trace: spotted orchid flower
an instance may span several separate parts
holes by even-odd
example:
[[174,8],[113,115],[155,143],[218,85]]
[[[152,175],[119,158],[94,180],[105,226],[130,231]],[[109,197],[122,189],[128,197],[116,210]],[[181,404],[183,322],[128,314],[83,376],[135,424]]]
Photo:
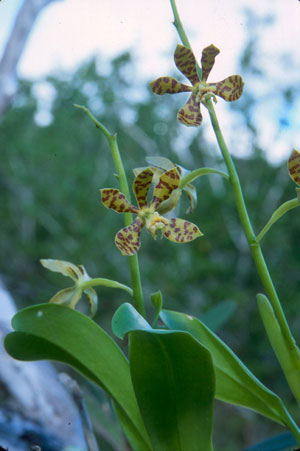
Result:
[[150,83],[153,92],[159,95],[167,93],[173,94],[183,92],[191,92],[189,99],[179,111],[177,117],[180,122],[187,126],[201,126],[202,116],[200,109],[200,104],[206,94],[210,93],[218,96],[229,102],[237,100],[242,94],[244,84],[241,76],[237,75],[233,75],[215,83],[207,83],[207,79],[214,64],[216,55],[220,52],[213,44],[203,49],[201,61],[202,75],[202,81],[198,76],[195,57],[190,49],[182,45],[177,45],[174,55],[175,64],[180,71],[188,78],[192,85],[192,87],[179,82],[174,78],[169,76],[161,77]]
[[[295,149],[294,149],[291,154],[288,161],[288,168],[289,174],[292,180],[299,186],[300,186],[300,152]],[[297,195],[300,202],[300,188],[296,188]]]
[[118,189],[108,188],[101,190],[101,198],[102,202],[106,208],[112,209],[119,213],[123,213],[130,212],[137,215],[132,224],[122,229],[116,234],[115,241],[116,245],[123,255],[130,256],[134,255],[139,249],[140,245],[140,235],[144,225],[155,240],[159,236],[164,236],[171,241],[178,243],[183,243],[191,241],[202,235],[197,226],[185,220],[176,218],[167,219],[158,213],[158,209],[161,203],[169,198],[174,190],[178,189],[180,182],[180,176],[177,169],[173,168],[163,173],[154,188],[153,197],[151,201],[147,203],[147,196],[154,174],[150,167],[136,175],[133,185],[133,190],[139,207],[132,206],[126,198]]

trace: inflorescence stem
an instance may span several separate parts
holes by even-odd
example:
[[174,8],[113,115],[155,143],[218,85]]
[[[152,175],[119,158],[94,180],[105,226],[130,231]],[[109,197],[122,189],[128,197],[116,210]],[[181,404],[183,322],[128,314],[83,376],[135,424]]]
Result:
[[[98,128],[102,131],[108,142],[111,152],[115,167],[117,171],[120,188],[130,202],[131,198],[126,175],[119,150],[117,140],[117,134],[112,135],[102,123],[100,123],[86,107],[81,105],[73,105],[76,107],[83,110],[90,118]],[[145,310],[142,287],[139,266],[137,254],[133,256],[128,257],[130,266],[131,275],[133,292],[134,306],[139,313],[145,317]],[[132,213],[125,213],[124,216],[125,227],[131,224],[133,220]]]
[[[239,216],[250,248],[254,261],[272,307],[288,349],[294,366],[294,370],[300,373],[300,365],[299,352],[285,316],[263,255],[259,242],[253,230],[248,214],[242,191],[238,174],[220,128],[211,97],[207,95],[205,99],[205,104],[209,113],[212,126],[220,149],[224,159],[232,186]],[[174,16],[174,24],[182,42],[186,46],[191,49],[190,44],[186,35],[176,7],[175,0],[170,0],[171,5]],[[300,405],[300,388],[299,384],[292,384],[288,380],[291,390]],[[258,235],[261,239],[264,230]],[[282,366],[284,373],[286,367]]]

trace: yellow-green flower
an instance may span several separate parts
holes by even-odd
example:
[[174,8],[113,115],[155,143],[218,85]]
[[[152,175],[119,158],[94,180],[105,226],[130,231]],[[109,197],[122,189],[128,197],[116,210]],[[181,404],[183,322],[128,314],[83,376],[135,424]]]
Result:
[[151,201],[147,203],[147,195],[154,175],[152,169],[148,168],[136,175],[133,185],[133,190],[139,207],[134,207],[118,189],[108,188],[101,190],[101,199],[105,207],[112,209],[119,213],[123,213],[130,212],[137,215],[132,224],[122,229],[116,234],[115,243],[123,255],[132,256],[139,250],[141,229],[145,226],[149,233],[156,239],[158,235],[163,236],[174,242],[180,243],[189,242],[202,235],[202,234],[196,225],[182,219],[176,218],[167,219],[159,214],[158,210],[161,203],[170,198],[172,192],[178,189],[180,184],[180,176],[177,169],[173,168],[163,173],[154,188],[153,197]]
[[241,76],[237,75],[233,75],[215,83],[207,83],[207,79],[214,64],[216,55],[221,51],[213,45],[206,47],[202,52],[201,64],[202,72],[202,80],[199,78],[196,67],[196,60],[192,51],[188,48],[182,45],[177,45],[174,55],[175,64],[180,71],[188,78],[192,85],[192,87],[179,82],[174,78],[169,76],[161,77],[150,83],[153,92],[159,95],[167,93],[171,94],[183,92],[192,92],[188,100],[179,111],[177,117],[180,122],[187,126],[201,126],[202,116],[200,109],[200,104],[203,98],[207,93],[211,93],[220,97],[229,102],[237,100],[242,94],[244,84]]
[[91,279],[82,265],[75,265],[69,262],[65,261],[50,259],[41,259],[41,264],[50,271],[57,272],[72,279],[74,282],[73,286],[61,290],[52,297],[49,302],[59,304],[65,305],[71,308],[75,308],[75,307],[81,298],[83,293],[87,296],[91,312],[91,316],[94,316],[97,310],[98,298],[96,291],[91,287],[84,288],[84,283]]

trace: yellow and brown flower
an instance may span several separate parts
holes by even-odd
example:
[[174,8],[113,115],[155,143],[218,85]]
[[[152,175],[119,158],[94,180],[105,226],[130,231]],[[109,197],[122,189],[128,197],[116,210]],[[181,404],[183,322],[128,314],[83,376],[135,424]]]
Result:
[[[295,149],[293,149],[288,161],[288,168],[289,174],[292,180],[299,186],[300,186],[300,152]],[[300,202],[300,188],[296,188],[297,195]]]
[[152,169],[148,168],[138,174],[135,179],[133,185],[133,190],[139,207],[134,207],[118,189],[108,188],[101,190],[101,199],[105,207],[114,210],[119,213],[123,213],[130,212],[137,215],[132,224],[122,229],[116,234],[115,243],[123,255],[132,256],[139,250],[140,244],[140,235],[144,225],[155,240],[158,235],[164,236],[171,241],[179,243],[189,242],[202,235],[202,234],[196,225],[182,219],[176,218],[167,219],[159,214],[158,210],[161,203],[170,198],[172,192],[179,188],[180,182],[180,176],[177,169],[173,168],[163,173],[154,188],[153,197],[151,201],[147,203],[147,195],[154,175]]
[[169,76],[161,77],[150,83],[153,92],[159,95],[167,93],[173,94],[183,92],[192,92],[188,100],[179,111],[177,116],[179,121],[187,126],[201,126],[202,116],[200,109],[200,104],[206,94],[211,93],[220,97],[229,102],[237,100],[242,94],[244,84],[241,76],[237,75],[233,75],[215,83],[207,83],[207,79],[214,64],[216,55],[220,52],[213,44],[203,49],[201,61],[202,79],[200,80],[197,72],[195,56],[190,49],[182,45],[177,45],[174,55],[175,64],[180,71],[188,78],[192,85],[190,86],[181,83],[174,78]]

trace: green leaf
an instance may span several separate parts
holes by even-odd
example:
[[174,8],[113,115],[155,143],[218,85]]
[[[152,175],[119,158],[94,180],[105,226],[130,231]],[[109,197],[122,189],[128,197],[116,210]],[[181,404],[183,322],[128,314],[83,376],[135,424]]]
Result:
[[161,451],[181,451],[185,450],[202,451],[212,450],[213,404],[215,389],[215,376],[211,357],[209,352],[189,334],[182,332],[177,332],[161,330],[145,331],[141,330],[130,332],[130,366],[133,384],[140,409],[154,449]]
[[131,380],[128,362],[121,350],[107,333],[88,317],[70,308],[53,304],[43,304],[24,309],[17,313],[12,320],[12,326],[16,330],[5,337],[5,346],[8,353],[13,357],[19,360],[51,360],[63,362],[70,365],[86,377],[104,389],[119,406],[120,410],[141,444],[137,451],[151,449],[151,445],[138,408]]
[[163,304],[163,297],[161,292],[160,290],[152,294],[151,295],[151,302],[155,309],[155,316],[152,323],[152,327],[156,327],[158,319],[159,319],[160,312],[162,308]]
[[153,330],[149,324],[137,311],[131,304],[127,303],[123,303],[116,311],[112,319],[112,328],[113,332],[118,338],[123,339],[125,335],[129,332],[133,330]]
[[210,310],[201,316],[201,321],[210,329],[214,331],[220,329],[223,324],[228,321],[228,319],[232,316],[236,309],[236,303],[232,301],[227,300],[210,309]]
[[258,443],[257,444],[245,449],[245,451],[289,451],[296,450],[297,442],[291,433],[287,432],[268,439]]
[[215,389],[215,376],[211,357],[209,352],[196,340],[189,333],[153,329],[131,304],[125,303],[119,307],[113,318],[113,329],[117,336],[122,337],[128,332],[130,337],[130,367],[134,388],[139,406],[154,449],[159,451],[204,450],[208,451],[212,449],[213,402]]
[[191,316],[176,312],[163,310],[160,315],[163,321],[169,329],[181,330],[189,332],[203,345],[211,352],[216,374],[216,398],[229,403],[249,408],[283,425],[286,425],[292,429],[297,429],[280,398],[261,383],[238,358],[228,346],[211,331],[199,320]]
[[266,296],[262,294],[258,294],[257,297],[258,305],[260,314],[266,331],[272,347],[276,355],[291,389],[297,399],[299,399],[300,393],[300,386],[299,382],[300,378],[300,351],[295,342],[293,348],[286,341],[271,304]]

